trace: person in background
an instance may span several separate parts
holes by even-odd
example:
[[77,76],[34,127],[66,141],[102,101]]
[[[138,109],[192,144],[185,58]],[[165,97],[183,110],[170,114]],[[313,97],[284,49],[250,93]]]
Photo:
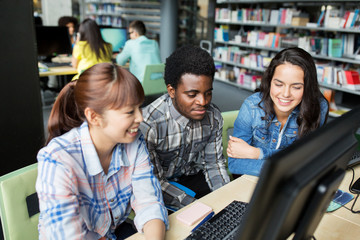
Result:
[[140,128],[145,137],[151,160],[155,167],[155,172],[161,183],[165,205],[174,209],[178,209],[187,205],[196,199],[168,181],[174,181],[194,191],[199,198],[225,185],[229,180],[225,164],[225,159],[222,153],[222,134],[223,120],[220,110],[211,102],[215,69],[213,58],[204,50],[199,47],[187,45],[174,51],[166,60],[164,77],[168,93],[160,97],[143,109],[144,122],[141,123]]
[[234,130],[233,134],[230,138],[227,151],[229,157],[228,164],[229,170],[234,174],[240,174],[259,175],[263,164],[265,160],[276,152],[287,147],[297,139],[315,130],[326,123],[329,109],[328,103],[322,94],[319,88],[315,64],[310,54],[300,48],[295,47],[282,50],[272,60],[265,72],[260,87],[260,92],[254,93],[245,100],[241,107],[237,118],[234,124]]
[[64,17],[60,17],[58,21],[58,26],[67,27],[69,32],[69,33],[70,38],[71,42],[73,48],[76,42],[76,34],[78,25],[78,21],[75,17],[69,16],[62,16]]
[[94,65],[98,63],[111,62],[112,54],[112,45],[104,41],[101,34],[98,26],[94,20],[90,19],[86,19],[80,24],[79,29],[78,38],[73,50],[72,57],[72,67],[77,68],[78,74],[73,77],[73,80],[78,79],[79,75],[85,70]]
[[141,21],[134,21],[129,24],[129,34],[130,40],[127,41],[122,51],[116,57],[116,62],[120,65],[125,65],[128,60],[130,60],[130,64],[129,68],[130,72],[134,74],[141,82],[143,81],[144,73],[146,65],[152,64],[156,64],[161,63],[160,57],[160,53],[158,43],[154,40],[149,39],[145,36],[146,30],[144,23]]
[[168,222],[167,211],[164,205],[161,193],[161,187],[154,173],[143,136],[138,130],[139,124],[143,119],[140,108],[144,98],[144,92],[141,84],[129,71],[110,63],[100,63],[84,71],[77,81],[70,82],[62,89],[55,102],[51,112],[48,125],[49,135],[46,146],[40,150],[37,156],[38,162],[38,174],[36,185],[40,206],[39,229],[39,239],[122,239],[136,232],[131,225],[125,222],[132,208],[135,212],[134,222],[138,231],[144,233],[146,239],[163,239]]

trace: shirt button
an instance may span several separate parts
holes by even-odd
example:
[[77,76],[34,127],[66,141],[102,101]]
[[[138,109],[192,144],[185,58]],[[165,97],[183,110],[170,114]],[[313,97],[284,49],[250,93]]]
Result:
[[110,202],[114,202],[114,199],[111,199]]
[[277,122],[274,124],[277,126],[280,124]]
[[297,131],[294,131],[293,134],[297,134]]
[[116,220],[120,218],[119,217],[115,217]]
[[266,138],[264,137],[260,138],[263,140]]
[[276,139],[271,140],[275,143],[276,141]]

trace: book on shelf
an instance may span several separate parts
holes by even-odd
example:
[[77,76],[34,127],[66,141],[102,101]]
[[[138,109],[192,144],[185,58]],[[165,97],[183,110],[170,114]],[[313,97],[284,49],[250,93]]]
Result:
[[356,12],[352,11],[349,13],[348,22],[347,20],[345,28],[350,28],[352,23],[352,21],[354,17],[355,13]]
[[317,26],[322,26],[324,21],[325,14],[325,10],[322,10],[319,17],[317,22]]
[[336,38],[331,38],[329,39],[328,40],[328,56],[331,57],[335,57],[339,58],[342,57],[342,39]]
[[347,11],[345,11],[344,15],[340,22],[339,27],[342,28],[346,28],[346,25],[349,18],[350,12],[348,9]]
[[360,85],[359,72],[352,70],[345,70],[345,78],[346,80],[344,85],[342,86],[348,89],[355,90],[360,90]]
[[353,18],[352,19],[350,26],[350,28],[353,28],[355,24],[357,17],[358,19],[359,13],[359,9],[355,9]]

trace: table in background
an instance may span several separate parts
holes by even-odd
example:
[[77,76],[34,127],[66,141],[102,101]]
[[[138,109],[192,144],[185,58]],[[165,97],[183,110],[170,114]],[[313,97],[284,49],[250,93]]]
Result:
[[[360,214],[354,214],[343,207],[331,213],[326,213],[322,219],[314,235],[319,240],[329,240],[358,239],[360,235]],[[258,178],[253,176],[243,175],[243,176],[227,184],[221,188],[197,200],[208,205],[213,208],[214,212],[217,213],[234,200],[249,202],[256,185]],[[192,226],[188,226],[180,222],[176,218],[177,215],[186,209],[191,205],[189,205],[169,216],[170,228],[166,233],[165,239],[172,240],[185,239],[197,223]],[[348,188],[352,177],[352,171],[347,171],[347,172],[339,188],[348,192]],[[145,239],[144,235],[137,233],[126,239],[132,240]],[[360,177],[360,165],[355,167],[355,180]],[[355,207],[356,210],[360,210],[360,201],[358,201]],[[345,206],[350,208],[354,201],[352,201]]]

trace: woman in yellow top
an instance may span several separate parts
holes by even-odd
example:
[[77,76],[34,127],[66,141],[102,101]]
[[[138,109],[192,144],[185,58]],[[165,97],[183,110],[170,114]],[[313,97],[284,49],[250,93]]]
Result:
[[74,76],[72,80],[78,79],[79,75],[84,71],[94,65],[98,63],[107,62],[111,62],[112,54],[112,45],[104,41],[101,35],[100,30],[98,26],[94,20],[90,19],[86,19],[80,24],[79,29],[78,38],[73,50],[72,57],[72,66],[77,69],[78,74]]

